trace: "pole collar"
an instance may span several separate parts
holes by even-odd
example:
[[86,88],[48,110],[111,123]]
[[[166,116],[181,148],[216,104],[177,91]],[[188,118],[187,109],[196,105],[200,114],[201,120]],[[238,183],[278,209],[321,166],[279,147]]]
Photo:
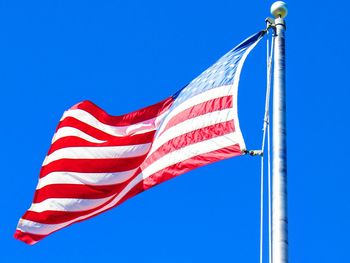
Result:
[[285,20],[281,17],[279,17],[275,19],[275,26],[276,26],[280,25],[284,27],[284,29],[286,29],[286,25]]

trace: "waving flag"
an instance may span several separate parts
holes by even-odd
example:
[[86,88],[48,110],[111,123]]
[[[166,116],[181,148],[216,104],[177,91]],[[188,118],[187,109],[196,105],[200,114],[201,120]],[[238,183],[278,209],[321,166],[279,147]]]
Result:
[[127,199],[162,182],[200,166],[230,157],[241,155],[246,148],[239,126],[237,111],[237,92],[240,73],[246,57],[263,35],[263,30],[249,38],[230,51],[176,94],[156,104],[122,116],[111,116],[91,102],[83,101],[65,112],[59,123],[49,151],[43,163],[32,205],[19,221],[14,237],[28,244],[34,244],[48,235],[66,226],[92,217],[118,205]]

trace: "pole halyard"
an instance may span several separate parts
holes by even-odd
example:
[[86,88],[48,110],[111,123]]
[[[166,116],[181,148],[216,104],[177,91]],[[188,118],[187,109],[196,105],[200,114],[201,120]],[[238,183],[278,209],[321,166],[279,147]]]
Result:
[[285,90],[286,86],[285,73],[285,30],[286,30],[284,18],[287,14],[287,8],[285,3],[281,1],[276,1],[271,7],[271,12],[275,18],[275,35],[274,39],[275,43],[274,52],[273,92],[273,121],[272,126],[273,136],[272,141],[273,145],[272,174],[272,263],[288,263],[288,227],[287,204],[287,187],[286,134],[286,103]]

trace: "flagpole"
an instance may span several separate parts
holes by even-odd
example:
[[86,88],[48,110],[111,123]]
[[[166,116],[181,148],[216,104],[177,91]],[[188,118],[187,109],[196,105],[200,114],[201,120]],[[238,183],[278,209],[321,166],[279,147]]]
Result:
[[271,12],[275,19],[275,43],[274,50],[273,95],[273,121],[272,126],[273,136],[272,140],[273,144],[272,175],[272,263],[288,263],[288,226],[287,203],[287,188],[286,133],[286,118],[285,77],[285,32],[286,28],[284,18],[287,14],[287,7],[285,3],[281,1],[276,1],[271,7]]

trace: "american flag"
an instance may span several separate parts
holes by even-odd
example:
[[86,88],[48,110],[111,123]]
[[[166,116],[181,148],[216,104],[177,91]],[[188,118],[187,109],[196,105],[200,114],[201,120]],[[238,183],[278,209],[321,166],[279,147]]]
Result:
[[239,126],[237,111],[237,92],[240,74],[245,58],[264,35],[264,30],[247,39],[226,54],[176,94],[154,105],[120,116],[111,116],[90,101],[84,101],[67,110],[61,118],[48,153],[43,163],[32,205],[20,219],[14,237],[28,244],[34,244],[50,234],[69,225],[95,216],[118,205],[131,197],[156,185],[193,169],[213,162],[242,154],[246,148]]

